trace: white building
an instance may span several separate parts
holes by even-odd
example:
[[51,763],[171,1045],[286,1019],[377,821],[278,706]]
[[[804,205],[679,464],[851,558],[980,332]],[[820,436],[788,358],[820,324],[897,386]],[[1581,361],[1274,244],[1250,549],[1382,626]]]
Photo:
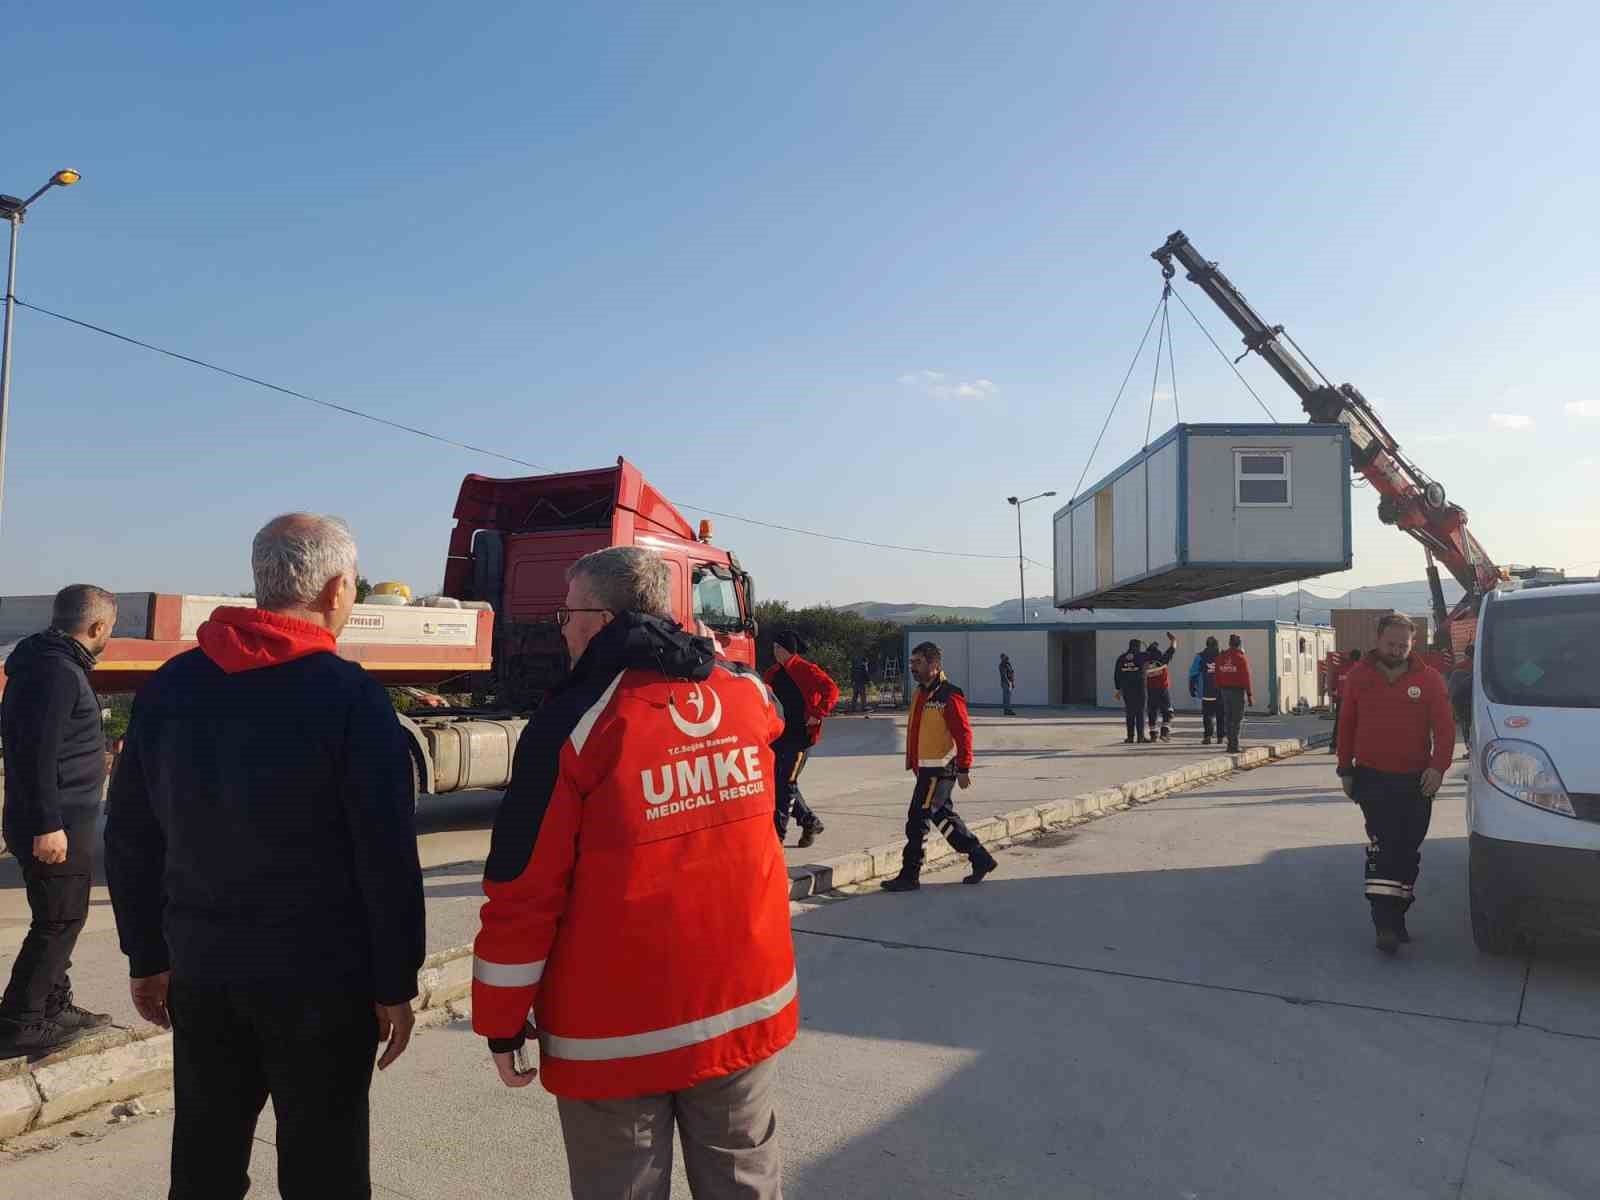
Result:
[[1080,623],[965,625],[911,625],[905,629],[905,658],[918,643],[932,640],[942,648],[946,673],[977,707],[1001,704],[998,665],[1002,652],[1010,656],[1017,680],[1013,704],[1035,706],[1074,704],[1118,708],[1113,680],[1115,660],[1128,648],[1131,637],[1166,648],[1166,632],[1171,631],[1179,643],[1170,665],[1174,709],[1198,711],[1199,701],[1188,696],[1188,673],[1193,660],[1211,635],[1226,649],[1230,634],[1239,634],[1252,669],[1256,701],[1252,713],[1293,711],[1301,697],[1312,708],[1326,701],[1318,692],[1317,663],[1335,647],[1332,627],[1277,621],[1244,621],[1226,624],[1179,622],[1157,625],[1108,620]]

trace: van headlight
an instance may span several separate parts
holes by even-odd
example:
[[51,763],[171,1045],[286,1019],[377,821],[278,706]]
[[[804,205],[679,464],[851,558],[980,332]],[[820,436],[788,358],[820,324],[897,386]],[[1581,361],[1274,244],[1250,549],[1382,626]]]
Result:
[[1496,739],[1487,743],[1482,752],[1482,771],[1485,778],[1493,787],[1520,802],[1568,817],[1577,817],[1563,783],[1551,759],[1541,747],[1531,742],[1507,739]]

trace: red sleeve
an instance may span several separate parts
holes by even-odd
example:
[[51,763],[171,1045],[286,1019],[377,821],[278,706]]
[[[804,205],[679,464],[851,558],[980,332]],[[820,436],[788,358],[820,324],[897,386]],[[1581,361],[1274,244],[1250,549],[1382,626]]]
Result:
[[570,777],[577,759],[570,742],[562,746],[556,776],[547,793],[535,770],[521,781],[514,777],[496,821],[496,837],[501,837],[502,822],[509,829],[528,824],[528,812],[542,808],[542,819],[535,820],[534,842],[525,866],[514,878],[498,881],[485,877],[483,888],[487,899],[480,912],[481,926],[474,944],[472,1021],[475,1032],[490,1038],[513,1038],[520,1034],[538,995],[540,981],[570,893],[580,826],[581,797]]
[[1441,676],[1436,672],[1431,672],[1432,677],[1428,691],[1429,713],[1432,736],[1432,753],[1429,766],[1442,773],[1446,772],[1453,761],[1457,731],[1447,689]]
[[958,692],[951,692],[948,697],[943,711],[948,728],[956,747],[955,767],[958,772],[964,773],[970,770],[973,760],[973,739],[968,710],[964,695]]
[[802,660],[802,668],[805,678],[797,681],[801,684],[805,699],[807,719],[823,719],[830,715],[836,706],[840,695],[838,687],[827,672],[810,661]]
[[1348,675],[1341,694],[1337,736],[1337,757],[1338,769],[1341,773],[1348,772],[1353,764],[1357,727],[1359,719],[1359,699],[1362,689],[1351,687]]

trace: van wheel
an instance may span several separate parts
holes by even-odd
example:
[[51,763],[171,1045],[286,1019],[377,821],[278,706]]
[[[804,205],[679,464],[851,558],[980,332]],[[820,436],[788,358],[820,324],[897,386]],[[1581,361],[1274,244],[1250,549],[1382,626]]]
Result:
[[1469,905],[1473,939],[1479,951],[1490,955],[1503,956],[1518,954],[1525,949],[1526,940],[1514,922],[1511,906],[1493,894],[1487,886],[1473,881],[1469,878]]

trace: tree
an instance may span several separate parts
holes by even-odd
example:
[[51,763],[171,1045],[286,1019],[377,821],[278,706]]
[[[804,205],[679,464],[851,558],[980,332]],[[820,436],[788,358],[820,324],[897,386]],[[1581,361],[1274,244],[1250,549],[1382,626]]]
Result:
[[372,585],[365,576],[358,575],[356,582],[356,603],[363,603],[371,593],[372,589]]
[[843,690],[849,688],[851,662],[859,656],[866,655],[875,674],[880,672],[885,659],[900,656],[903,639],[902,627],[890,621],[866,619],[856,612],[820,606],[792,609],[784,601],[766,601],[757,604],[756,615],[760,628],[758,640],[758,663],[764,668],[772,663],[772,637],[782,629],[797,632],[809,645],[808,658],[823,668]]

